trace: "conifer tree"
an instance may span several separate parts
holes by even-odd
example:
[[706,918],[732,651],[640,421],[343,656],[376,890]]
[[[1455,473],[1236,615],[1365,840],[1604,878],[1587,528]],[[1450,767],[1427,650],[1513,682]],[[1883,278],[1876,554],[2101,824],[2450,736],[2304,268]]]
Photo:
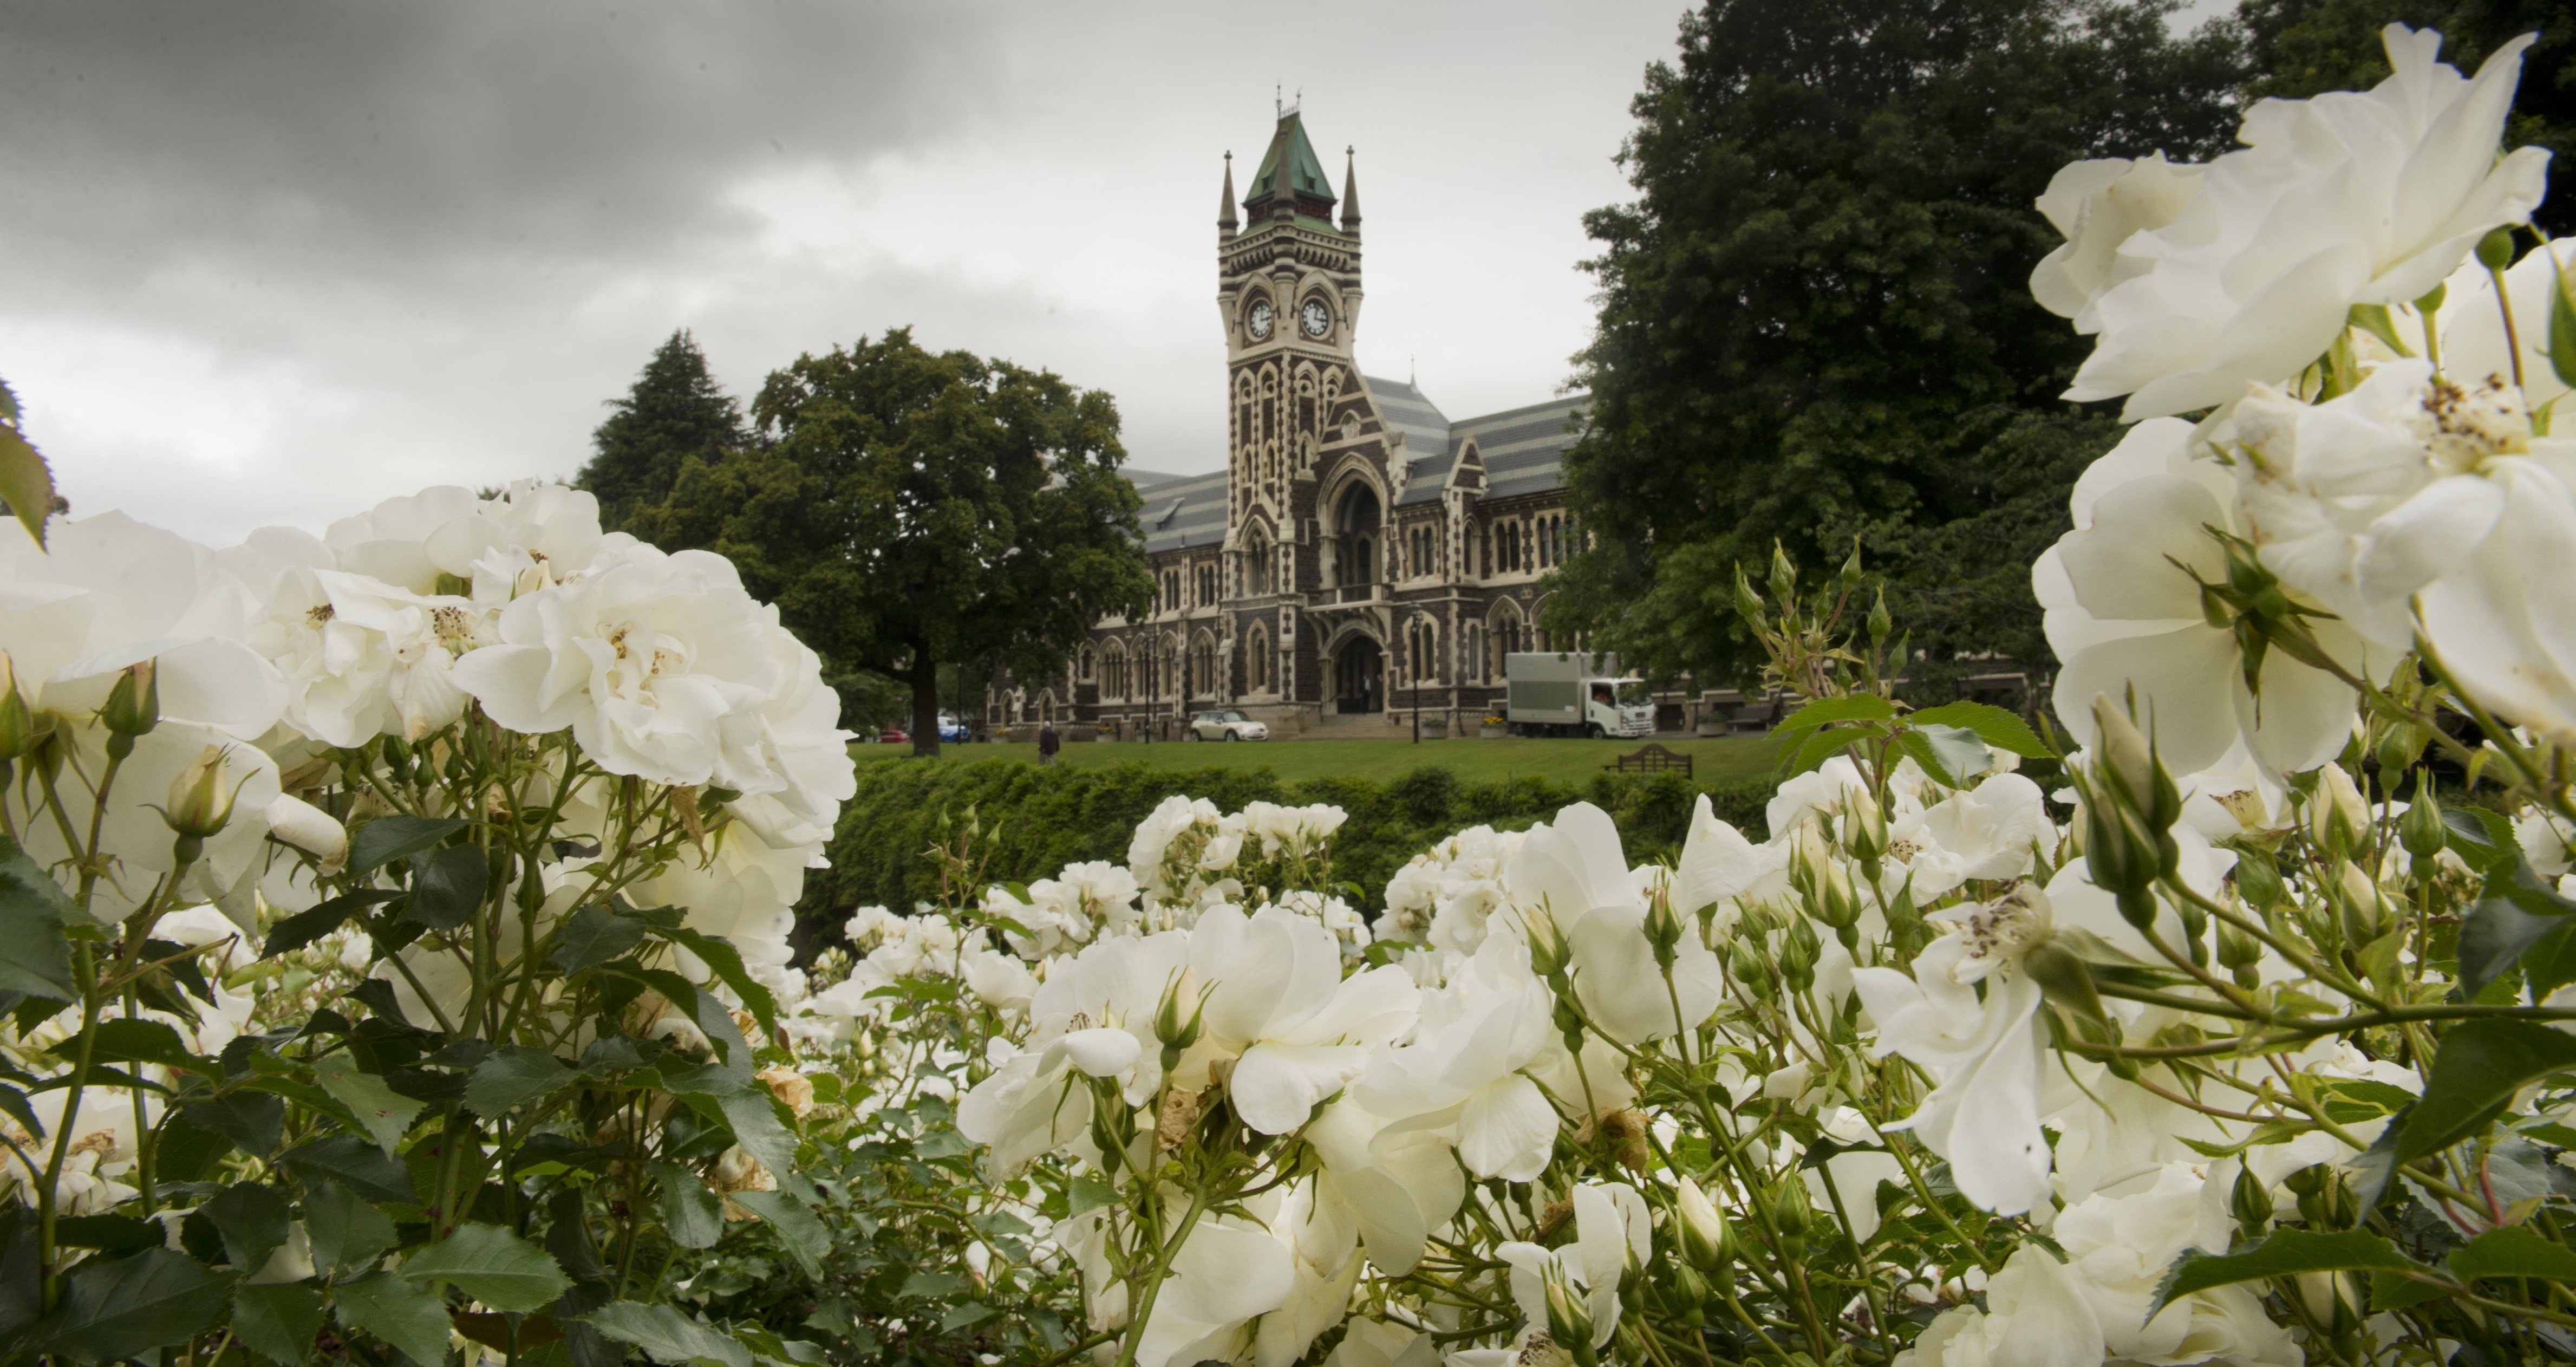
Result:
[[653,354],[626,397],[607,401],[614,412],[593,433],[594,454],[573,482],[598,497],[605,529],[630,531],[654,540],[645,526],[651,508],[669,496],[689,458],[712,462],[745,445],[748,436],[738,403],[722,391],[708,371],[707,358],[684,327],[674,332]]

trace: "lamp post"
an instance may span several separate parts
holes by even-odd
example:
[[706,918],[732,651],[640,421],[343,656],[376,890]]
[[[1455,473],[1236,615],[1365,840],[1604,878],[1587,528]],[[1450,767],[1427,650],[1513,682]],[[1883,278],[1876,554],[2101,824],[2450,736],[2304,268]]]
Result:
[[1423,640],[1422,626],[1427,616],[1418,604],[1413,607],[1413,628],[1408,643],[1407,664],[1413,695],[1412,722],[1412,743],[1418,745],[1421,738],[1419,725],[1421,700]]

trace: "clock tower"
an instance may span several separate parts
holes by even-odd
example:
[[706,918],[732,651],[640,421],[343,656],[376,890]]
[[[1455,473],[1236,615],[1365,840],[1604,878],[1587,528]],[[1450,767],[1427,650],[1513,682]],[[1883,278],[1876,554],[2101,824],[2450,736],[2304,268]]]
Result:
[[[1296,109],[1284,110],[1238,210],[1229,153],[1219,220],[1219,316],[1228,347],[1229,451],[1228,549],[1239,591],[1277,642],[1278,690],[1287,697],[1309,696],[1313,686],[1311,646],[1301,651],[1295,598],[1326,586],[1368,577],[1347,553],[1335,564],[1329,513],[1319,505],[1346,438],[1381,430],[1351,352],[1362,300],[1360,222],[1353,165],[1346,160],[1344,187],[1338,201]],[[1387,489],[1382,442],[1369,483]]]

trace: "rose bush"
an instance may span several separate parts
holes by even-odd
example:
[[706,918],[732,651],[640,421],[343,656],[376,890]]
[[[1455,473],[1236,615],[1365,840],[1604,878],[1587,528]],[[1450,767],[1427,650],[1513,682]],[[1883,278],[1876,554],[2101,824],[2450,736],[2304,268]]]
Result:
[[2576,304],[2547,243],[2515,255],[2546,156],[2499,149],[2521,48],[2464,77],[2437,62],[2437,36],[2390,28],[2391,79],[2373,92],[2258,105],[2226,158],[2069,167],[2039,206],[2070,239],[2033,277],[2040,298],[2102,339],[2078,396],[2128,396],[2136,427],[2075,486],[2069,532],[2032,570],[2060,659],[2050,727],[1975,702],[1910,708],[1893,682],[1904,659],[1856,561],[1819,585],[1783,559],[1737,605],[1798,707],[1779,727],[1780,781],[1754,833],[1700,801],[1678,850],[1645,863],[1599,807],[1446,834],[1387,877],[1373,922],[1334,849],[1366,834],[1337,806],[1165,800],[1101,857],[1024,885],[988,876],[992,836],[970,813],[939,817],[933,902],[854,910],[842,949],[790,967],[788,913],[854,785],[816,662],[718,561],[600,535],[585,496],[540,487],[398,499],[319,538],[275,531],[215,553],[109,515],[0,545],[0,895],[8,1202],[0,1207],[0,1354],[56,1360],[515,1361],[1100,1363],[1100,1367],[1686,1364],[2502,1363],[2576,1358],[2576,797],[2575,470],[2553,412],[2576,375]]

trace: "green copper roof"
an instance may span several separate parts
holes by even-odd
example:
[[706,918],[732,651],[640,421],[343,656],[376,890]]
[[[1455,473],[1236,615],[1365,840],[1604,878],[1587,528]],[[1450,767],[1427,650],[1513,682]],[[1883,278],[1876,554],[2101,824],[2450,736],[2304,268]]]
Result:
[[1325,171],[1305,133],[1299,112],[1291,111],[1281,116],[1273,139],[1246,196],[1245,203],[1271,198],[1281,191],[1277,181],[1283,159],[1290,169],[1290,186],[1296,195],[1331,204],[1336,200]]

